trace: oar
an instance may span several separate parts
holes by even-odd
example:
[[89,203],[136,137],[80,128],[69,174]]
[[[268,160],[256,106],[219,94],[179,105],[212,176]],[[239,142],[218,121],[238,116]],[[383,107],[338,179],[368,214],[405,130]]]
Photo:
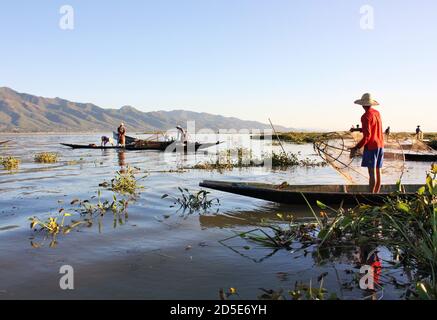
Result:
[[279,142],[284,154],[286,154],[286,152],[280,139],[278,134],[275,129],[270,119],[270,118],[268,119],[273,130],[277,138],[277,139]]

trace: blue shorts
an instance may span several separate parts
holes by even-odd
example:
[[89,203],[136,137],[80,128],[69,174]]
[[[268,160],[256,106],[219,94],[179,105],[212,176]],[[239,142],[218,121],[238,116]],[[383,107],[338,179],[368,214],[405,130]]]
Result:
[[361,166],[363,167],[372,168],[382,168],[383,164],[384,152],[384,148],[379,148],[374,150],[370,150],[364,149]]

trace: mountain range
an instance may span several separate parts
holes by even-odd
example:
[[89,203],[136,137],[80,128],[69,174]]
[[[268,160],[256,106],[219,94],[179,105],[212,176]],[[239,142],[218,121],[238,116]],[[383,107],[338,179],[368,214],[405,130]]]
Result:
[[[130,106],[124,106],[119,109],[109,109],[100,107],[91,103],[78,103],[59,98],[47,98],[18,92],[6,87],[0,87],[0,132],[93,132],[113,130],[123,121],[130,131],[158,131],[171,129],[178,125],[186,126],[187,121],[195,121],[196,130],[207,128],[216,131],[220,129],[271,129],[270,125],[259,122],[243,120],[237,118],[182,110],[142,112]],[[277,126],[276,129],[280,131],[288,131],[293,129]]]

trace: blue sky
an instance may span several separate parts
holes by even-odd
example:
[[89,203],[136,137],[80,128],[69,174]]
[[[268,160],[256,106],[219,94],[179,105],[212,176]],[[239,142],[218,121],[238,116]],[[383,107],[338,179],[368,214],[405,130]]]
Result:
[[[353,101],[369,90],[379,101],[384,123],[394,130],[413,130],[418,123],[427,131],[437,131],[436,111],[437,99],[437,1],[433,0],[329,0],[209,0],[43,1],[17,1],[0,2],[0,86],[7,86],[22,92],[51,97],[57,96],[79,102],[91,102],[106,108],[118,108],[124,105],[131,105],[143,111],[181,109],[207,112],[266,122],[268,117],[278,124],[292,127],[334,130],[346,129],[358,122],[362,111]],[[59,29],[60,6],[70,4],[75,9],[75,30],[68,31]],[[361,30],[360,25],[360,8],[364,5],[373,5],[375,16],[375,30]]]

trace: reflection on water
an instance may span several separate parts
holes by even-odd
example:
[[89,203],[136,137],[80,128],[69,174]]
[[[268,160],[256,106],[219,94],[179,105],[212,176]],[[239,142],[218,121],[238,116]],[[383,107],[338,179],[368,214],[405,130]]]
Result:
[[120,167],[120,173],[125,173],[126,171],[125,166],[126,168],[126,159],[125,152],[124,150],[120,150],[117,152],[118,156],[118,164]]
[[[178,167],[188,167],[207,160],[227,146],[218,146],[196,154],[161,153],[156,151],[74,150],[60,146],[60,142],[85,144],[98,142],[102,134],[86,135],[23,135],[1,136],[0,140],[14,140],[10,144],[0,147],[0,155],[11,155],[21,158],[20,169],[13,174],[0,169],[0,289],[7,293],[0,293],[0,298],[168,298],[217,298],[218,288],[236,287],[242,298],[257,298],[260,288],[290,290],[296,281],[307,283],[325,273],[324,286],[346,298],[361,298],[363,294],[354,280],[359,272],[356,268],[354,252],[343,248],[329,248],[330,252],[313,252],[311,247],[293,251],[259,248],[239,237],[231,246],[247,259],[219,242],[238,233],[260,228],[262,221],[280,222],[277,213],[293,215],[296,220],[310,219],[313,214],[305,207],[281,206],[263,201],[211,190],[211,197],[220,198],[219,213],[193,214],[181,218],[167,199],[161,199],[162,195],[179,196],[178,186],[196,191],[201,180],[253,181],[279,184],[286,181],[290,184],[343,184],[343,179],[329,167],[306,168],[272,171],[265,168],[237,169],[223,173],[204,171],[178,171]],[[91,225],[84,225],[65,236],[58,236],[55,249],[42,245],[37,249],[29,247],[29,240],[39,241],[43,235],[30,232],[28,218],[34,216],[44,219],[56,215],[61,208],[73,213],[67,223],[85,218],[70,203],[76,199],[97,201],[99,189],[102,201],[111,200],[113,194],[98,185],[103,181],[110,181],[117,171],[126,170],[127,165],[151,173],[141,184],[145,187],[136,201],[128,203],[129,219],[113,215],[109,212],[103,216],[95,215]],[[71,264],[82,283],[68,296],[57,288],[59,269],[61,264]],[[422,183],[429,165],[425,163],[410,163],[403,182]],[[33,161],[34,154],[40,152],[58,152],[61,160],[55,164],[38,164]],[[399,298],[400,291],[388,283],[387,266],[383,265],[380,280],[385,283],[385,298]],[[311,145],[285,145],[288,151],[301,152],[301,157],[314,157]],[[350,281],[352,289],[342,286]],[[387,254],[383,251],[378,254],[383,257]]]

